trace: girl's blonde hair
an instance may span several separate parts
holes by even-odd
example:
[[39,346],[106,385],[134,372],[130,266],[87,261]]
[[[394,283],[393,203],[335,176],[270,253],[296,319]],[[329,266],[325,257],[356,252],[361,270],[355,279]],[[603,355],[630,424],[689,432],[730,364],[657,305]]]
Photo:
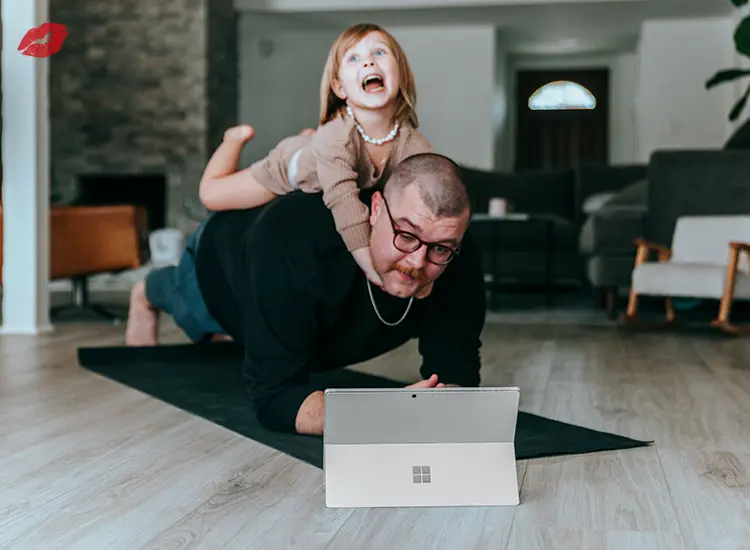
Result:
[[415,108],[416,104],[416,89],[413,75],[406,54],[396,39],[384,29],[378,25],[365,23],[354,25],[345,30],[336,40],[329,51],[325,65],[321,82],[320,125],[324,124],[333,119],[346,103],[334,93],[333,86],[338,76],[342,58],[346,51],[355,45],[371,32],[378,32],[382,34],[397,63],[399,73],[400,89],[396,100],[395,119],[402,124],[406,121],[414,127],[418,128],[418,119]]

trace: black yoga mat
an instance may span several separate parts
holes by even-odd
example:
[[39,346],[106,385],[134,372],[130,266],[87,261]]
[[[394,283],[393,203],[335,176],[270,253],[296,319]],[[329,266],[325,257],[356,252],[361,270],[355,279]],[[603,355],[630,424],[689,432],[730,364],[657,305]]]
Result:
[[[260,426],[250,405],[240,371],[242,352],[240,347],[232,343],[215,343],[208,345],[165,345],[148,348],[118,347],[78,348],[78,359],[81,366],[266,445],[318,467],[323,468],[323,437],[276,433]],[[548,456],[578,454],[646,446],[650,443],[568,424],[520,411],[518,418],[515,443],[517,459],[528,459]],[[408,383],[364,374],[349,370],[325,373],[317,378],[323,387],[351,388],[356,387],[402,387]]]

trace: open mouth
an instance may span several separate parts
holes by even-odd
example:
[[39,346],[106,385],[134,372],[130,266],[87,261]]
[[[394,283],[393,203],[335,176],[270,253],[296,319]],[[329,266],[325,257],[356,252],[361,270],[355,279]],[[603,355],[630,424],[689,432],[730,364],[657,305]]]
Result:
[[368,75],[363,79],[362,84],[362,88],[365,92],[370,93],[376,93],[380,92],[384,90],[384,81],[382,77],[378,75]]

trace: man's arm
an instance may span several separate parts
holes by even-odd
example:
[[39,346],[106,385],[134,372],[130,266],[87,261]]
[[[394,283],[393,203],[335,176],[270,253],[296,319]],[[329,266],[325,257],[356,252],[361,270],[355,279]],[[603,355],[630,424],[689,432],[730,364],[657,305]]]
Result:
[[286,250],[279,246],[279,238],[285,243],[286,235],[279,236],[279,232],[290,231],[290,227],[282,227],[278,219],[280,212],[273,212],[274,204],[263,215],[245,246],[244,271],[248,285],[243,292],[245,297],[241,305],[243,313],[243,343],[245,350],[243,373],[249,384],[249,394],[260,423],[268,429],[292,433],[301,430],[307,433],[318,432],[317,423],[323,416],[316,412],[318,402],[322,403],[322,395],[311,382],[311,374],[319,370],[315,362],[315,340],[318,330],[315,299],[312,292],[306,287],[299,265],[291,265]]
[[461,255],[453,261],[434,285],[431,295],[424,300],[425,308],[419,331],[419,351],[423,359],[420,371],[424,379],[436,373],[441,383],[448,385],[473,387],[479,385],[481,364],[480,352],[482,332],[486,316],[486,301],[483,271],[478,247],[468,235],[464,240]]

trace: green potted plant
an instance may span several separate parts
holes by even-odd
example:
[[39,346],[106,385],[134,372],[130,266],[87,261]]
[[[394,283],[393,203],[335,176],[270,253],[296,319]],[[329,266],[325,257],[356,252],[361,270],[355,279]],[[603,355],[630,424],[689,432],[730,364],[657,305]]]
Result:
[[[733,36],[736,52],[750,59],[750,15],[746,15],[740,22],[736,28]],[[718,70],[705,84],[706,89],[710,89],[721,84],[734,81],[743,78],[750,77],[750,69],[731,68]],[[737,120],[745,107],[750,96],[750,82],[746,87],[744,93],[737,101],[731,110],[728,117],[731,122]],[[738,9],[748,5],[750,0],[729,0]]]

